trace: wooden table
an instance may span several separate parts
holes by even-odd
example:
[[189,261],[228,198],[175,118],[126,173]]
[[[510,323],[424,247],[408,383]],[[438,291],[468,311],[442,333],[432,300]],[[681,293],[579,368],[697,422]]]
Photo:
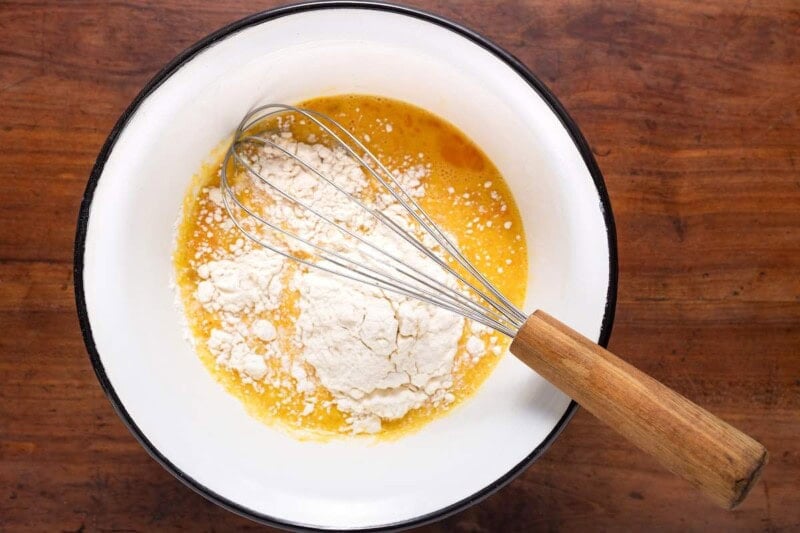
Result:
[[[583,411],[579,412],[546,456],[498,494],[426,531],[528,531],[532,529],[800,530],[800,5],[793,1],[643,2],[445,2],[413,2],[478,30],[515,54],[550,86],[582,128],[606,178],[618,226],[620,266],[619,299],[611,349],[758,439],[771,451],[771,464],[747,501],[735,512],[720,511]],[[149,458],[116,416],[94,378],[79,332],[73,300],[72,247],[78,206],[92,163],[112,125],[144,83],[178,52],[214,29],[274,2],[55,2],[48,4],[6,0],[0,6],[0,530],[70,531],[221,530],[258,527],[196,496]]]

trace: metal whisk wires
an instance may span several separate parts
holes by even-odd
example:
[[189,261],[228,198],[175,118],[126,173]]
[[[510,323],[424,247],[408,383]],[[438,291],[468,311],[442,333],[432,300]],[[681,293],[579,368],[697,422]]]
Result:
[[[461,315],[513,337],[526,317],[476,269],[446,234],[438,227],[377,157],[367,149],[359,139],[333,118],[319,112],[283,104],[268,104],[250,111],[239,124],[222,166],[221,181],[223,202],[230,218],[241,233],[256,244],[302,264],[387,291],[417,299]],[[351,228],[280,187],[256,168],[248,156],[248,150],[267,149],[298,164],[343,201],[351,202],[434,265],[456,283],[446,283],[442,276],[432,275],[431,269],[410,265],[384,246],[373,242],[370,236]],[[382,192],[388,192],[408,216],[412,228],[392,216],[368,199],[348,191],[312,163],[281,143],[274,129],[259,129],[262,124],[290,117],[312,124],[318,133],[314,141],[333,149],[341,149],[359,165],[365,177]],[[240,180],[233,183],[243,173],[275,197],[298,207],[336,231],[353,244],[355,255],[326,246],[297,234],[264,216],[240,197]],[[436,246],[424,245],[423,235],[429,236]]]

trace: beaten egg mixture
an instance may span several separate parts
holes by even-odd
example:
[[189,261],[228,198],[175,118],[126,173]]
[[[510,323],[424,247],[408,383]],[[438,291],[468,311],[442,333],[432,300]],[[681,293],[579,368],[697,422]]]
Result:
[[[177,285],[193,341],[201,360],[226,389],[240,399],[249,412],[266,422],[289,430],[298,437],[327,437],[365,433],[393,439],[414,430],[445,413],[472,395],[494,368],[509,342],[501,334],[466,323],[456,336],[457,346],[443,388],[398,416],[378,416],[378,424],[357,425],[358,418],[320,380],[321,369],[308,362],[316,359],[304,357],[296,325],[302,312],[301,296],[292,280],[299,266],[288,260],[272,264],[275,268],[269,289],[275,299],[272,306],[257,303],[241,312],[249,327],[246,342],[249,353],[238,366],[220,362],[218,329],[232,319],[207,304],[214,293],[208,286],[208,265],[224,256],[226,261],[237,261],[256,250],[229,221],[219,202],[220,170],[225,150],[219,149],[194,178],[185,198],[177,232],[174,262]],[[422,109],[403,102],[375,96],[343,95],[312,99],[298,105],[330,115],[351,131],[390,169],[406,173],[420,192],[416,199],[429,216],[458,243],[460,250],[500,291],[520,307],[526,290],[528,268],[526,242],[519,213],[507,184],[487,156],[455,126]],[[296,139],[312,142],[303,123],[292,122],[283,128]]]

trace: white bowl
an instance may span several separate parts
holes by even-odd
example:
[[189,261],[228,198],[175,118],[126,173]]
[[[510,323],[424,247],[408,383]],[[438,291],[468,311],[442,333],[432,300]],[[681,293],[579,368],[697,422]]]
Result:
[[503,485],[539,456],[564,426],[577,407],[571,400],[510,355],[505,357],[478,393],[451,414],[396,442],[370,444],[359,440],[328,443],[299,442],[247,415],[241,403],[216,383],[185,340],[170,284],[173,226],[190,178],[213,148],[231,132],[244,113],[259,101],[293,102],[326,94],[365,93],[389,96],[417,104],[453,122],[484,149],[508,181],[522,213],[529,246],[530,278],[526,309],[542,308],[604,345],[610,336],[616,288],[616,257],[613,221],[602,178],[584,139],[557,101],[518,61],[483,38],[448,21],[418,11],[385,5],[340,2],[293,6],[258,14],[222,29],[181,54],[145,87],[111,132],[89,180],[78,221],[75,262],[76,299],[85,341],[99,380],[122,419],[152,456],[184,483],[220,505],[260,522],[286,527],[348,529],[410,526],[437,519],[470,505]]

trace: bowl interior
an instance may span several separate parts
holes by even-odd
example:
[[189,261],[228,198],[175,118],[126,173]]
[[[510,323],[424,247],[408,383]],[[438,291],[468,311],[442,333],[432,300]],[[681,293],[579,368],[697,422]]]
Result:
[[600,197],[585,162],[558,116],[516,71],[484,47],[447,28],[422,19],[384,10],[321,8],[255,22],[206,47],[181,64],[145,98],[129,118],[107,158],[90,206],[82,275],[88,320],[101,366],[131,424],[163,458],[205,492],[212,493],[251,516],[325,528],[373,527],[409,521],[443,510],[485,490],[531,456],[557,426],[570,400],[510,355],[505,357],[479,393],[450,415],[399,441],[373,444],[360,441],[321,443],[296,441],[248,416],[241,404],[213,380],[183,336],[181,320],[170,285],[174,224],[189,180],[212,149],[229,134],[246,111],[260,101],[291,102],[325,94],[364,93],[389,96],[417,104],[453,122],[482,147],[507,179],[522,213],[529,247],[530,279],[526,309],[543,308],[594,340],[600,335],[609,286],[609,245]]

